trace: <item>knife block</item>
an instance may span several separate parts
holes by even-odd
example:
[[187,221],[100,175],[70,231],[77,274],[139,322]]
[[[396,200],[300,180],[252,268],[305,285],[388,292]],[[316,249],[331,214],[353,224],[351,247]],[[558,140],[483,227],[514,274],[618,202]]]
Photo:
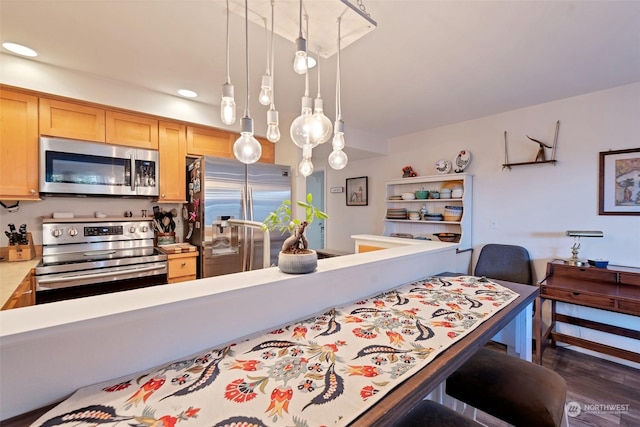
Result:
[[23,245],[12,245],[8,246],[8,258],[9,262],[20,261],[27,261],[33,259],[35,256],[35,250],[33,242],[31,232],[26,232],[28,243]]

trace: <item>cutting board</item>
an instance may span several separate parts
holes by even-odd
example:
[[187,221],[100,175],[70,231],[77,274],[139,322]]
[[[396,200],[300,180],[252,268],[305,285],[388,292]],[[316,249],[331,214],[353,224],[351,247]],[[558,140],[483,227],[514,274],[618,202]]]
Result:
[[162,245],[158,246],[161,250],[168,254],[180,253],[189,252],[195,252],[198,248],[188,243],[174,243],[176,244]]

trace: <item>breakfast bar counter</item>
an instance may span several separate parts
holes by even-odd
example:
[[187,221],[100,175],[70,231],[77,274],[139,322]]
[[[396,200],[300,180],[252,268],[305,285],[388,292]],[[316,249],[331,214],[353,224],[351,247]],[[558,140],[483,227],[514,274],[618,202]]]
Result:
[[[432,241],[433,245],[413,245],[362,254],[355,254],[318,260],[317,271],[304,275],[289,275],[272,268],[184,282],[177,286],[153,287],[34,306],[0,312],[0,416],[1,420],[58,402],[80,387],[116,378],[173,360],[208,347],[220,345],[259,331],[306,318],[329,308],[367,297],[419,278],[455,269],[455,246]],[[46,353],[46,363],[41,359]]]

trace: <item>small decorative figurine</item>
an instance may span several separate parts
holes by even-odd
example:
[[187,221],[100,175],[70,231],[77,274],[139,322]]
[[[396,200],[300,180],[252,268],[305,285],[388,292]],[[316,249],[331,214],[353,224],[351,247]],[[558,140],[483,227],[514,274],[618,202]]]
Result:
[[402,169],[403,173],[403,178],[412,177],[416,177],[417,175],[417,174],[413,169],[411,166],[406,166]]
[[527,135],[527,138],[536,143],[539,144],[539,149],[536,156],[535,161],[536,162],[542,162],[546,161],[545,148],[553,148],[553,147],[542,142],[536,139],[532,138]]

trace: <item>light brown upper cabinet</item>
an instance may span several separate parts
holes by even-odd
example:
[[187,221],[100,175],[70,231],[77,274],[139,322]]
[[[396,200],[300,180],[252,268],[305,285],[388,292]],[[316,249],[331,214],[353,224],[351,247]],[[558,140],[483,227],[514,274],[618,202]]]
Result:
[[266,163],[275,163],[275,144],[269,141],[265,138],[259,137],[255,137],[260,143],[262,147],[262,153],[259,162]]
[[106,142],[111,144],[158,150],[158,120],[143,116],[129,114],[106,110]]
[[187,154],[198,156],[210,156],[226,158],[233,158],[233,144],[235,140],[234,134],[226,131],[209,128],[203,128],[192,126],[187,126]]
[[186,126],[184,125],[160,121],[158,125],[159,135],[158,143],[159,147],[159,192],[158,203],[185,203],[186,197]]
[[40,134],[44,135],[100,142],[105,142],[105,110],[89,106],[77,104],[45,98],[40,98],[39,114]]
[[3,89],[0,89],[0,200],[39,200],[38,185],[38,98],[35,96]]

